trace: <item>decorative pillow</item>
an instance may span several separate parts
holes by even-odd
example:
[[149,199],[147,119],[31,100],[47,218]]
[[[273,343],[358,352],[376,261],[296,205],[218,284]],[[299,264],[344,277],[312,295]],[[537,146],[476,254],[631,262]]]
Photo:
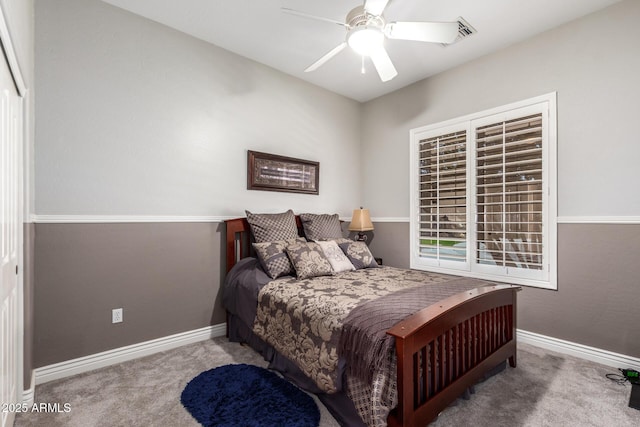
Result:
[[325,256],[329,262],[332,268],[335,273],[346,271],[356,270],[353,265],[345,255],[338,245],[336,241],[331,240],[329,241],[321,241],[317,242],[320,246]]
[[270,242],[253,243],[253,246],[261,264],[266,273],[273,279],[281,276],[294,274],[294,269],[285,251],[286,247],[291,244],[296,242],[305,243],[306,241],[303,237],[297,237],[299,238]]
[[317,276],[333,275],[333,271],[331,265],[325,256],[320,245],[315,242],[296,242],[287,246],[286,251],[295,269],[298,279],[304,279]]
[[249,224],[256,243],[280,241],[299,237],[294,214],[291,209],[283,213],[273,214],[256,214],[246,211],[247,220]]
[[371,268],[379,267],[369,249],[365,243],[361,241],[348,241],[350,242],[339,243],[339,246],[356,269]]
[[316,214],[302,213],[300,216],[306,238],[309,240],[326,240],[340,238],[344,237],[342,231],[338,214],[328,215],[330,214]]

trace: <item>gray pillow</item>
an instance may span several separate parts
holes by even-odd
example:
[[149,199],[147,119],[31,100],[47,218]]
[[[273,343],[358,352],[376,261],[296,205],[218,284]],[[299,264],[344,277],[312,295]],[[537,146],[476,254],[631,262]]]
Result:
[[291,209],[283,213],[273,214],[254,214],[246,210],[247,220],[249,224],[256,243],[280,241],[299,237],[294,214]]
[[304,279],[317,276],[333,275],[333,270],[322,249],[316,242],[296,242],[287,246],[286,251],[294,267],[296,274],[299,279]]
[[293,275],[295,271],[285,251],[286,247],[295,242],[303,243],[307,241],[303,238],[299,237],[295,239],[284,240],[272,242],[268,242],[254,243],[253,246],[261,264],[266,273],[273,279],[286,275]]
[[365,243],[361,241],[351,241],[347,242],[337,243],[356,269],[371,268],[379,267],[369,249]]
[[300,217],[303,227],[305,235],[308,240],[329,240],[343,237],[341,226],[338,214],[328,215],[330,214],[316,214],[302,213]]

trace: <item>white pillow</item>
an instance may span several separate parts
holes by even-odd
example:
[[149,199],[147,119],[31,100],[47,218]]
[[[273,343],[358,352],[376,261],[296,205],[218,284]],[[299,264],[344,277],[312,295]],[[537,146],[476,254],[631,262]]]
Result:
[[316,241],[321,247],[323,252],[331,265],[331,266],[335,273],[354,270],[356,269],[338,245],[336,241],[331,240],[329,241]]

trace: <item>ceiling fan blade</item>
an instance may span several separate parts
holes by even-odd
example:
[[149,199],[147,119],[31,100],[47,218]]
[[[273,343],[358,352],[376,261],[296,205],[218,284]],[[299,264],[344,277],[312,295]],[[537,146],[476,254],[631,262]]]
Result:
[[385,33],[389,39],[396,39],[428,42],[445,43],[451,43],[457,38],[459,26],[458,22],[391,22],[385,26]]
[[333,19],[316,16],[292,9],[282,7],[281,10],[284,14],[285,13],[311,19],[318,20],[335,24],[345,27],[349,26],[343,22],[338,21]]
[[378,16],[382,14],[387,5],[390,0],[365,0],[364,8],[369,14]]
[[385,82],[390,80],[394,78],[398,74],[389,56],[385,49],[382,47],[376,50],[371,56],[371,59],[382,81]]
[[347,45],[346,41],[340,44],[327,53],[306,69],[305,68],[304,72],[310,72],[315,70],[321,66],[330,59],[336,55],[346,47]]

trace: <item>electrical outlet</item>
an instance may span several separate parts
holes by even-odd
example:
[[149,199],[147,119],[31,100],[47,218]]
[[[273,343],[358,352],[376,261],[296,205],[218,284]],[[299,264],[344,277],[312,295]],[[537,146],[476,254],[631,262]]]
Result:
[[112,312],[112,323],[119,323],[123,322],[123,309],[121,308],[117,308],[119,309],[113,309]]

